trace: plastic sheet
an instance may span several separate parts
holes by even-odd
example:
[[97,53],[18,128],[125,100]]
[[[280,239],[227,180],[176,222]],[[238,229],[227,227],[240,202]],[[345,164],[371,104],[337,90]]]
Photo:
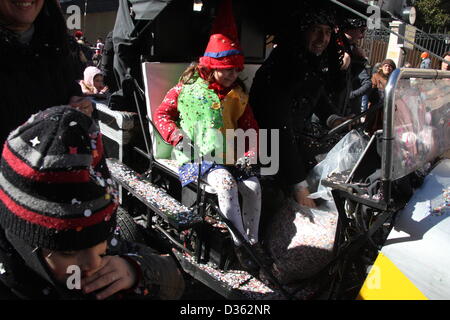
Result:
[[314,199],[321,198],[328,201],[332,200],[330,189],[322,185],[321,181],[334,173],[340,173],[351,170],[355,165],[368,144],[368,139],[356,130],[353,130],[348,133],[329,151],[324,160],[317,164],[310,173],[307,179],[310,192],[311,192],[310,197]]

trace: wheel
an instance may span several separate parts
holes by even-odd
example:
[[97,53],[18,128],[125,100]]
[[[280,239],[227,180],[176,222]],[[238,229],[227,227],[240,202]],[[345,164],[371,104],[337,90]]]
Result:
[[129,215],[127,211],[120,207],[119,207],[117,211],[117,226],[119,229],[119,235],[122,239],[134,242],[145,243],[145,233],[141,226],[135,222],[133,218]]

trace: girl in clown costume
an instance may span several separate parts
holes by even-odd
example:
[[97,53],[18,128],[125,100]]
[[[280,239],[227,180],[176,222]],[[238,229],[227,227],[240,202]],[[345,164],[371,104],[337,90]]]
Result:
[[[230,221],[243,237],[259,254],[263,251],[258,241],[258,236],[261,207],[261,189],[258,178],[248,170],[249,159],[256,159],[256,146],[249,146],[244,154],[226,157],[225,131],[239,129],[245,130],[254,129],[256,134],[259,128],[248,102],[248,96],[245,92],[243,84],[238,77],[244,66],[244,58],[237,40],[237,31],[231,8],[231,1],[225,0],[215,21],[208,45],[204,54],[197,63],[191,65],[182,75],[179,83],[166,94],[165,98],[154,114],[153,119],[163,139],[174,146],[174,154],[179,166],[179,176],[183,186],[195,181],[199,176],[216,190],[220,209],[225,216]],[[244,268],[250,270],[258,269],[255,263],[249,258],[238,237],[231,231],[237,257]],[[202,158],[200,173],[199,167],[192,157],[181,150],[187,140],[193,144]],[[224,159],[223,164],[218,161],[207,161],[205,155],[213,155],[215,159]],[[243,197],[242,211],[239,204],[238,193]],[[236,160],[231,163],[226,158]]]

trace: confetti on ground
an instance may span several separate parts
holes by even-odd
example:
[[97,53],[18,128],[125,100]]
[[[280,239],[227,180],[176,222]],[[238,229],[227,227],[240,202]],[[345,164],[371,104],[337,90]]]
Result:
[[[184,252],[183,258],[187,260],[190,264],[194,265],[199,269],[205,272],[217,281],[220,281],[224,287],[239,293],[243,299],[254,300],[285,300],[286,298],[281,292],[269,284],[267,284],[245,271],[241,270],[231,270],[225,271],[218,269],[216,265],[212,263],[203,264],[201,263],[197,263],[193,257],[185,253]],[[283,288],[289,292],[295,292],[295,297],[300,300],[305,300],[310,298],[317,293],[317,287],[314,285],[304,285],[300,289],[294,284],[287,286]]]
[[332,258],[338,217],[337,212],[319,210],[302,207],[292,200],[287,202],[279,211],[275,213],[271,221],[267,234],[277,234],[280,236],[274,237],[267,237],[266,242],[269,251],[274,260],[273,273],[281,283],[286,284],[310,277],[320,271]]

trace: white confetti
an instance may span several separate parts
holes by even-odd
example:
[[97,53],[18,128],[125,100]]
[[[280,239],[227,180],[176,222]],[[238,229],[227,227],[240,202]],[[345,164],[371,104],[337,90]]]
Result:
[[90,209],[86,209],[84,212],[84,216],[89,217],[92,215],[92,211]]
[[114,237],[111,241],[111,245],[114,246],[116,246],[118,243],[117,239],[115,238]]
[[69,127],[70,125],[71,127],[77,125],[77,122],[73,121],[69,123]]
[[103,187],[105,187],[105,182],[103,178],[97,177],[97,180],[99,184]]
[[4,267],[3,263],[0,263],[0,275],[4,274],[5,272],[6,274],[6,271]]

